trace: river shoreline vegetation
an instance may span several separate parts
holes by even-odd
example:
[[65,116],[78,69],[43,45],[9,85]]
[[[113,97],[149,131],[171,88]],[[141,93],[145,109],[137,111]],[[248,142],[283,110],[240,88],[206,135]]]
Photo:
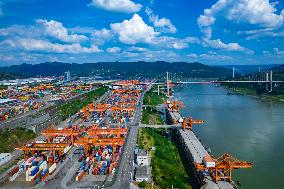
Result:
[[[236,94],[249,95],[261,98],[276,100],[284,101],[284,84],[282,83],[274,83],[272,92],[268,92],[266,89],[266,84],[264,83],[225,83],[221,85],[231,90],[232,92]],[[237,78],[234,79],[236,80],[251,80],[250,78],[254,77],[256,78],[260,78],[264,73],[260,72],[262,73],[248,74],[250,75],[241,76]],[[275,70],[277,71],[273,71],[273,80],[279,81],[283,81],[284,79],[284,71],[279,71]]]
[[76,113],[82,108],[93,101],[96,100],[103,95],[108,91],[108,88],[106,87],[101,87],[93,91],[86,93],[84,98],[80,99],[74,100],[65,104],[60,107],[60,114],[64,120],[70,116]]
[[179,155],[178,149],[172,141],[166,137],[167,133],[167,129],[140,128],[138,136],[138,147],[146,150],[150,150],[154,146],[156,151],[150,151],[152,172],[153,178],[152,178],[156,185],[163,189],[169,188],[190,189],[191,187],[189,183],[189,177],[183,165]]
[[143,104],[146,105],[153,106],[153,107],[149,107],[143,108],[142,113],[142,117],[141,122],[142,124],[161,125],[163,124],[162,113],[158,111],[156,107],[154,107],[164,103],[165,102],[167,98],[165,94],[160,91],[160,93],[158,96],[157,89],[158,91],[157,87],[154,87],[149,90],[149,91],[145,93],[143,100]]
[[146,92],[144,96],[143,103],[145,105],[158,106],[156,105],[162,104],[166,101],[167,97],[166,96],[162,91],[163,90],[160,90],[160,94],[158,96],[157,89],[158,91],[157,87],[153,87],[148,91]]
[[143,108],[142,112],[142,116],[141,123],[144,124],[157,125],[161,125],[163,124],[162,113],[158,111],[154,108],[148,107],[144,108]]

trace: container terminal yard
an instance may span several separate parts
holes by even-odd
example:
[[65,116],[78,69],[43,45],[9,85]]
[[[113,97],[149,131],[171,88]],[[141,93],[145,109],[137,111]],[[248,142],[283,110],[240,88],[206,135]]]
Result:
[[5,89],[0,89],[0,125],[18,116],[26,113],[33,110],[37,110],[47,106],[49,106],[57,102],[66,101],[77,96],[78,95],[91,90],[95,87],[91,84],[85,85],[75,82],[65,83],[56,82],[58,83],[51,83],[52,80],[47,80],[47,82],[38,84],[30,85],[25,84],[18,86],[10,86]]
[[[23,158],[14,166],[6,172],[5,176],[6,180],[2,185],[6,188],[108,188],[129,188],[130,184],[133,180],[133,166],[134,152],[141,114],[142,101],[145,91],[147,91],[152,87],[152,83],[141,83],[137,80],[127,80],[125,81],[118,81],[109,86],[109,91],[102,98],[87,105],[59,125],[51,125],[40,133],[42,134],[35,140],[27,143],[16,149],[23,151]],[[192,130],[194,124],[203,124],[204,120],[195,120],[191,117],[185,118],[179,113],[179,109],[184,107],[183,103],[176,101],[169,97],[165,104],[166,117],[168,125],[163,125],[159,127],[172,128],[177,132],[176,138],[178,147],[181,151],[186,169],[190,172],[193,179],[192,188],[217,189],[230,189],[237,188],[232,179],[232,170],[242,168],[251,168],[253,163],[238,160],[230,155],[225,154],[219,158],[213,158]],[[144,125],[144,127],[155,127],[155,125]]]

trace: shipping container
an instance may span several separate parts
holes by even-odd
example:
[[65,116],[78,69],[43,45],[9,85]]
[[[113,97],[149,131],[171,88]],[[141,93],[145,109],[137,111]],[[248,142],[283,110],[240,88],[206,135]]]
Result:
[[56,167],[56,163],[53,164],[53,165],[49,167],[49,174],[51,174],[55,171]]
[[81,172],[77,175],[76,180],[77,182],[81,181],[81,180],[85,174],[85,172],[83,171]]
[[215,162],[209,154],[208,154],[204,156],[203,161],[204,165],[208,168],[216,167],[215,166]]

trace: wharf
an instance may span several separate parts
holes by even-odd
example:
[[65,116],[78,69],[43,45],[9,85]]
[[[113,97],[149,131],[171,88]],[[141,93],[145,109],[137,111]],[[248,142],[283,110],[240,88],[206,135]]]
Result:
[[[182,150],[184,155],[183,159],[186,163],[188,168],[192,171],[193,180],[194,184],[193,187],[195,188],[208,189],[234,189],[236,188],[233,184],[226,181],[219,181],[216,183],[213,181],[208,172],[201,171],[197,171],[195,168],[195,164],[198,163],[202,163],[204,157],[209,154],[208,153],[204,146],[192,130],[184,130],[179,127],[177,127],[177,141]],[[169,122],[173,124],[176,124],[180,118],[182,118],[181,114],[178,112],[172,112],[167,110],[167,117]]]

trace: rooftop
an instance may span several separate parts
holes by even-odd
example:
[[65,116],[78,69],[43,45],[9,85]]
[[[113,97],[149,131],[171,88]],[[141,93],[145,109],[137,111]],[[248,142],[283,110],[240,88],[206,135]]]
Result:
[[140,149],[138,149],[137,156],[147,156],[148,155],[146,150]]
[[140,167],[136,167],[135,175],[136,179],[138,177],[139,178],[144,177],[148,177],[148,170],[147,166],[138,166]]

